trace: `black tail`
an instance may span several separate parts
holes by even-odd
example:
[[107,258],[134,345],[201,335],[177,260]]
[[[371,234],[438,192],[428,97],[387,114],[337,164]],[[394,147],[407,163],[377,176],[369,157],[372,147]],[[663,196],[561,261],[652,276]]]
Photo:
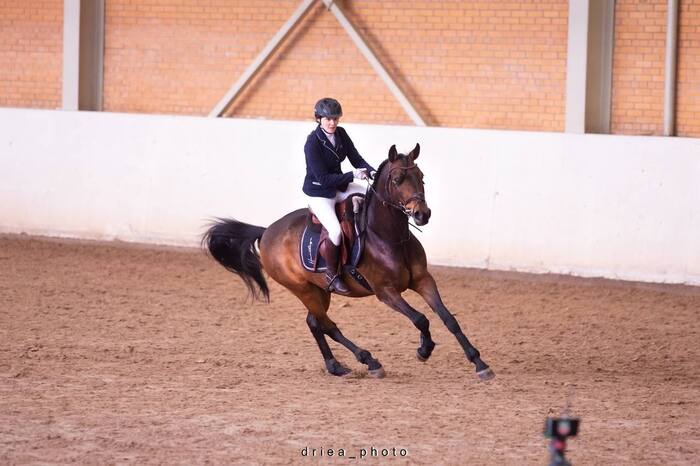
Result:
[[269,289],[262,272],[262,266],[258,252],[255,247],[255,242],[259,241],[266,229],[262,227],[246,224],[233,219],[218,219],[210,227],[202,237],[202,246],[206,248],[217,262],[224,266],[228,270],[240,276],[244,282],[254,299],[258,299],[261,292],[265,301],[269,302]]

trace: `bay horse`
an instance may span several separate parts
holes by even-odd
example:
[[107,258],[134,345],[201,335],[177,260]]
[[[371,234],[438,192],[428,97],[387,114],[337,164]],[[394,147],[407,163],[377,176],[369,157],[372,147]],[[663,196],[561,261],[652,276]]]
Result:
[[[400,294],[408,289],[417,292],[441,319],[460,344],[468,360],[474,364],[477,376],[482,380],[492,379],[495,375],[462,331],[458,322],[443,303],[434,279],[427,269],[426,255],[421,244],[409,231],[409,217],[419,226],[427,224],[431,212],[425,200],[423,174],[415,163],[420,151],[419,143],[409,154],[398,154],[395,145],[390,148],[387,159],[380,165],[365,199],[360,221],[366,248],[356,268],[371,286],[371,292],[352,279],[344,277],[353,297],[365,297],[374,294],[379,300],[408,318],[420,332],[420,346],[416,349],[419,361],[427,361],[435,346],[426,316],[410,306]],[[306,224],[308,209],[300,209],[286,215],[266,228],[247,224],[233,219],[219,219],[203,235],[202,244],[222,266],[241,277],[253,297],[269,300],[269,290],[263,271],[298,297],[308,310],[306,321],[323,357],[327,372],[338,377],[352,372],[336,360],[326,340],[326,335],[350,350],[359,362],[366,365],[370,376],[380,378],[385,375],[382,365],[369,351],[359,347],[342,334],[338,327],[327,315],[331,299],[323,272],[306,271],[301,262],[299,250],[301,236]]]

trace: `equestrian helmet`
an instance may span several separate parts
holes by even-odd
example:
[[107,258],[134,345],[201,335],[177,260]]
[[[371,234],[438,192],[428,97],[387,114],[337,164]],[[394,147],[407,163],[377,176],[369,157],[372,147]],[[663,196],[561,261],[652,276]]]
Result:
[[319,119],[323,117],[328,118],[338,118],[343,115],[342,108],[339,102],[335,99],[326,97],[321,99],[315,104],[314,111],[315,118]]

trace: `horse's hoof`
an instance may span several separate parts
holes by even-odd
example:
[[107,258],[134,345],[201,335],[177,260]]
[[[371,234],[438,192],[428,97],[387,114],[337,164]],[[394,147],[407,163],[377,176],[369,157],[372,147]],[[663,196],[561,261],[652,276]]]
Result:
[[339,367],[341,368],[336,368],[332,371],[328,370],[328,374],[331,375],[339,377],[345,377],[349,376],[352,372],[349,368],[343,367]]
[[481,371],[477,372],[477,374],[478,378],[482,381],[487,381],[492,379],[495,378],[495,374],[490,367]]
[[420,340],[422,345],[417,348],[417,359],[422,362],[426,362],[430,357],[436,345],[432,340],[428,340],[421,334]]
[[335,360],[332,360],[327,363],[326,368],[327,366],[327,371],[330,375],[342,377],[349,375],[352,371],[348,368],[342,365]]
[[385,377],[386,373],[383,367],[379,367],[378,369],[368,370],[368,376],[374,378],[380,379]]

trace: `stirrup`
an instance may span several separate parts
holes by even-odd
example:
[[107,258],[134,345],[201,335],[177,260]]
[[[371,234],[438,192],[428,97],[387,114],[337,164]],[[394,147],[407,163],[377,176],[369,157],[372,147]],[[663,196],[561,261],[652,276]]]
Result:
[[[345,295],[350,293],[349,289],[342,279],[341,274],[337,273],[332,277],[326,273],[326,279],[328,283],[328,288],[327,288],[329,292],[335,292],[342,295]],[[340,286],[337,285],[340,284]]]

